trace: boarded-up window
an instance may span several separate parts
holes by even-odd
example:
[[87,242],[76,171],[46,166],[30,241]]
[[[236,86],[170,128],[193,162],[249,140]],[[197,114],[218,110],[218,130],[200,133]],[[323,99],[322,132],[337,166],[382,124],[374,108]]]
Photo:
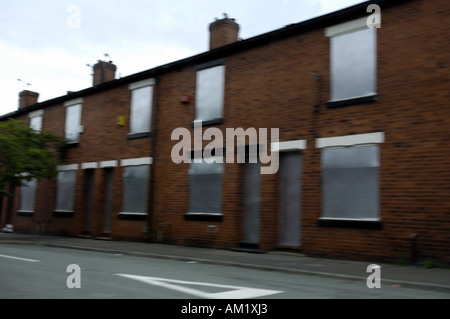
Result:
[[224,94],[225,76],[225,65],[221,65],[201,70],[197,72],[196,95],[196,120],[207,121],[223,118]]
[[66,110],[65,134],[66,142],[69,143],[79,143],[80,126],[81,116],[81,112],[82,104],[75,104],[77,105],[68,106]]
[[215,214],[222,214],[222,179],[224,168],[223,163],[212,162],[207,164],[204,160],[202,163],[191,163],[189,173],[190,200],[189,205],[189,213]]
[[35,198],[37,183],[36,179],[33,179],[29,181],[23,181],[21,189],[20,207],[20,211],[25,212],[34,212]]
[[36,131],[41,131],[42,125],[42,116],[38,116],[30,119],[30,128],[31,128]]
[[122,212],[131,213],[146,214],[147,212],[148,188],[149,170],[149,165],[141,165],[139,166],[129,166],[123,168],[123,199]]
[[146,86],[140,88],[134,89],[132,92],[131,106],[130,127],[130,133],[144,133],[150,131],[150,127],[152,106],[152,102],[153,86]]
[[68,170],[66,171],[62,171],[58,172],[57,181],[57,190],[56,207],[55,211],[68,212],[72,212],[74,209],[74,200],[76,179],[77,170]]
[[379,147],[376,145],[361,146],[330,148],[324,148],[322,151],[321,163],[322,169],[322,200],[323,210],[322,217],[329,218],[337,218],[379,220]]
[[331,100],[333,101],[373,95],[376,94],[377,60],[377,44],[376,29],[370,29],[366,28],[358,31],[341,34],[331,37],[330,41],[331,50],[330,54],[331,72]]

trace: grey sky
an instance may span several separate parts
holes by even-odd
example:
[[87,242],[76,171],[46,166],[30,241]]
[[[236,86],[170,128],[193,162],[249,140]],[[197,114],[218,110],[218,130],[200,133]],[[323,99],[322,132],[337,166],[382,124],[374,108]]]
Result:
[[43,101],[91,86],[91,69],[85,64],[93,64],[107,53],[118,68],[117,75],[125,76],[200,53],[208,50],[208,25],[216,18],[222,18],[225,12],[241,25],[240,37],[245,39],[281,28],[289,24],[296,23],[365,1],[359,0],[168,0],[132,0],[128,1],[110,0],[2,0],[0,12],[0,86],[1,90],[0,115],[17,110],[18,92],[24,89],[29,89],[40,93],[39,101]]

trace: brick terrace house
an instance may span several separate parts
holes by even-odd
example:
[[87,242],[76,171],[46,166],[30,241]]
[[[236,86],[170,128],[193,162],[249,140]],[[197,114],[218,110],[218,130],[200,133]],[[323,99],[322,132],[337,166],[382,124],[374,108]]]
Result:
[[[22,91],[20,109],[1,118],[25,119],[33,128],[54,131],[66,137],[68,146],[56,181],[31,182],[20,190],[13,215],[9,216],[4,200],[0,224],[12,223],[16,232],[137,240],[250,251],[288,250],[315,255],[368,260],[429,259],[450,263],[450,110],[448,105],[450,82],[450,3],[443,0],[408,0],[402,1],[370,1],[245,40],[239,40],[239,25],[227,16],[210,24],[210,51],[115,80],[115,65],[101,60],[94,68],[93,87],[38,104],[36,92]],[[226,153],[219,147],[212,152],[201,152],[205,147],[225,136],[229,128],[244,130],[244,148],[238,142],[229,149],[244,156],[244,161],[226,162],[230,141],[226,139]],[[273,174],[260,174],[267,162],[250,160],[252,153],[263,151],[279,156],[278,170]],[[382,16],[381,28],[368,28],[369,4],[379,4]],[[251,138],[251,132],[261,133],[261,128],[268,128],[268,144]],[[188,140],[174,133],[178,129],[195,137],[201,123],[200,139]],[[279,143],[274,139],[271,128],[279,128]],[[174,162],[173,153],[184,155],[184,161]],[[178,149],[182,142],[192,148]]]

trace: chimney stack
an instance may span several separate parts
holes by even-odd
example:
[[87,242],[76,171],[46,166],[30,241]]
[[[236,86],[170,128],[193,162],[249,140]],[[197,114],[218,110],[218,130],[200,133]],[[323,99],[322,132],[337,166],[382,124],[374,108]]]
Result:
[[230,44],[238,41],[238,37],[240,26],[235,21],[235,19],[229,18],[227,14],[224,14],[224,19],[216,19],[216,21],[210,24],[209,30],[210,32],[210,50],[216,49],[216,48]]
[[115,74],[117,69],[116,65],[113,64],[112,61],[106,62],[107,61],[98,60],[98,61],[93,67],[93,85],[96,86],[109,81],[115,80]]
[[38,103],[38,101],[39,93],[28,90],[23,90],[19,95],[19,109],[25,108],[25,107]]

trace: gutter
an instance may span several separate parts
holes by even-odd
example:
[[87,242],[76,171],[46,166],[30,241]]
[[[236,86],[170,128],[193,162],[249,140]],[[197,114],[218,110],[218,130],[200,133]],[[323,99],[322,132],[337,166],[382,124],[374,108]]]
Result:
[[337,11],[304,21],[297,23],[257,36],[221,47],[183,59],[140,72],[79,91],[29,106],[7,114],[0,116],[0,121],[6,120],[7,118],[24,114],[44,108],[51,105],[60,104],[66,101],[96,93],[120,86],[152,77],[157,77],[166,73],[188,67],[229,56],[241,52],[269,44],[282,39],[307,32],[319,28],[324,28],[341,22],[347,19],[354,19],[359,18],[365,15],[369,16],[367,9],[368,5],[373,4],[382,5],[383,9],[404,3],[414,1],[412,0],[371,0]]

